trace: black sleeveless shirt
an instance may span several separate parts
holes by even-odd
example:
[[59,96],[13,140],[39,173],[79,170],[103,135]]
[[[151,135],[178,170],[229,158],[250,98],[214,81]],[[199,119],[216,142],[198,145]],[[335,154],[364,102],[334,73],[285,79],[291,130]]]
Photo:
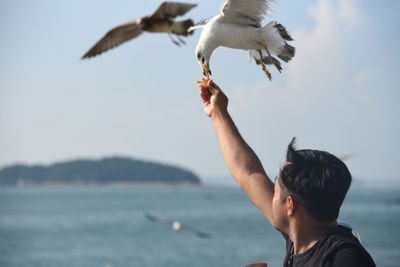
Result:
[[358,239],[354,236],[349,228],[339,225],[336,229],[327,233],[312,247],[301,254],[293,255],[294,248],[293,243],[286,234],[282,234],[286,240],[286,255],[283,266],[286,267],[376,267],[376,266],[372,258],[360,243]]

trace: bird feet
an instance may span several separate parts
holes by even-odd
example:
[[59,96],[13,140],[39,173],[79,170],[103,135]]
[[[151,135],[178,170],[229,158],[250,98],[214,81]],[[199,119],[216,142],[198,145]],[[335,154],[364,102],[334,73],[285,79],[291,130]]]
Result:
[[262,44],[264,47],[272,63],[279,72],[281,72],[281,68],[278,64],[276,60],[275,61],[271,54],[269,50],[267,45],[263,44]]
[[174,38],[173,38],[171,33],[168,33],[168,35],[170,39],[175,45],[180,46],[182,44],[186,44],[184,40],[182,39],[177,35],[176,36],[178,40],[177,42]]
[[267,68],[263,65],[265,64],[262,64],[262,69],[270,81],[272,80],[272,76],[268,69],[265,69]]
[[260,58],[260,62],[262,69],[270,81],[272,80],[272,76],[271,74],[266,68],[263,61],[263,57],[262,50],[256,50],[259,52]]

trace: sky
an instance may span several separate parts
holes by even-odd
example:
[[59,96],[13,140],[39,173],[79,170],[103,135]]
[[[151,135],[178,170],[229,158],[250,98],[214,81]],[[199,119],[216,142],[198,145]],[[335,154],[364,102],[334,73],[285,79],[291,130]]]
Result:
[[[0,168],[16,163],[45,164],[81,158],[95,159],[112,156],[123,156],[177,165],[190,169],[203,178],[224,177],[228,175],[211,122],[205,115],[195,82],[203,74],[194,54],[200,31],[187,38],[185,46],[176,47],[166,35],[148,33],[90,60],[80,60],[81,56],[111,28],[155,11],[161,1],[105,0],[69,1],[47,0],[30,1],[2,0],[0,6]],[[377,184],[399,184],[400,116],[400,76],[398,70],[400,39],[400,2],[396,0],[376,1],[346,0],[315,0],[283,1],[276,3],[272,17],[266,17],[263,25],[274,19],[285,26],[295,40],[291,44],[297,48],[295,58],[284,66],[281,74],[272,68],[273,82],[268,81],[260,67],[249,63],[247,51],[222,48],[215,49],[210,62],[214,80],[229,97],[229,110],[243,137],[259,156],[267,173],[272,177],[284,162],[286,149],[292,137],[297,136],[297,147],[324,150],[339,156],[353,154],[346,162],[354,177]],[[199,5],[184,17],[198,21],[216,16],[224,1],[187,1]]]

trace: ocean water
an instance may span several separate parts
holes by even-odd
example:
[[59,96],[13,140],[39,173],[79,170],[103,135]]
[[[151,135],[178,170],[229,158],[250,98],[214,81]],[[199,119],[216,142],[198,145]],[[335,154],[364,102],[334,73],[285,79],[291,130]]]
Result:
[[[66,267],[77,266],[88,267],[169,266],[173,267],[188,266],[200,267],[209,266],[242,266],[257,262],[266,262],[271,266],[282,266],[284,254],[284,242],[281,236],[252,204],[240,189],[232,187],[38,187],[0,188],[0,267]],[[340,219],[348,222],[354,226],[361,236],[362,242],[380,267],[399,266],[400,258],[400,189],[373,189],[351,189],[342,209]],[[159,217],[178,220],[198,230],[209,234],[210,238],[202,239],[187,231],[175,232],[169,225],[151,222],[145,218],[145,212]]]

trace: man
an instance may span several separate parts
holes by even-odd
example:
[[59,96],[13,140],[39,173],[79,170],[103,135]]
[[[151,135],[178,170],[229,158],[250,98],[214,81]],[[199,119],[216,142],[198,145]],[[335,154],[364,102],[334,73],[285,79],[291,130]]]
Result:
[[347,266],[351,267],[360,266],[367,267],[375,265],[371,257],[352,233],[350,229],[336,224],[340,208],[351,183],[351,175],[344,163],[336,157],[327,152],[315,150],[296,150],[294,146],[295,139],[289,144],[286,162],[280,170],[273,184],[268,177],[258,157],[242,138],[227,110],[228,99],[217,85],[211,80],[201,88],[200,95],[204,104],[204,111],[212,120],[223,155],[225,161],[232,175],[259,210],[263,213],[275,228],[281,232],[286,241],[286,248],[287,254],[284,261],[284,265],[289,267],[304,266],[316,267],[321,266]]

